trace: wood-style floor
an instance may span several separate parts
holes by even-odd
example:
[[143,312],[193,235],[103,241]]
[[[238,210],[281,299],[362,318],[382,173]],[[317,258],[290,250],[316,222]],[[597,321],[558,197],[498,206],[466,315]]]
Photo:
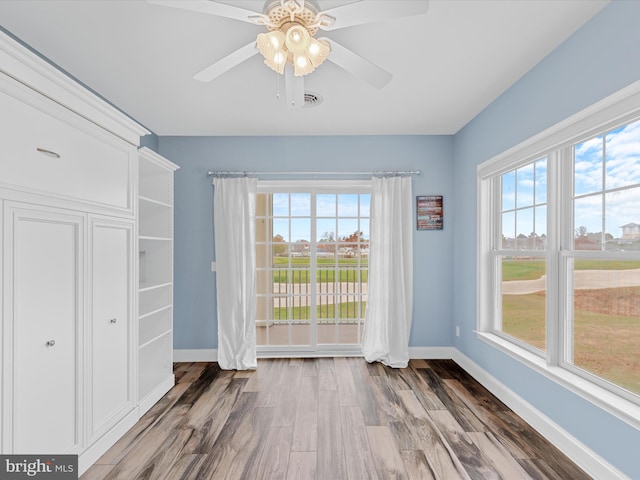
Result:
[[115,445],[82,476],[82,480],[99,479],[283,479],[362,480],[377,479],[551,479],[576,480],[590,478],[586,474],[452,361],[414,360],[407,369],[391,369],[378,364],[368,364],[362,358],[259,359],[257,371],[221,371],[216,363],[179,363],[175,365],[177,385],[157,404]]

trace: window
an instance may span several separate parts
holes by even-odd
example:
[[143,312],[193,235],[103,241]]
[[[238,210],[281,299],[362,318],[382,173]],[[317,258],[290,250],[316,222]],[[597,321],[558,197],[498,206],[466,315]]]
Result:
[[257,202],[256,256],[257,274],[256,338],[259,351],[321,351],[360,352],[367,296],[369,231],[370,182],[362,182],[313,182],[294,182],[287,184],[260,181]]
[[573,245],[563,252],[563,273],[566,278],[567,298],[563,363],[594,375],[640,396],[640,235],[632,232],[640,220],[640,120],[602,133],[573,145],[566,163],[571,163],[573,186],[571,194]]
[[[481,338],[579,392],[632,423],[640,425],[640,258],[640,88],[638,84],[478,167],[478,331]],[[623,408],[616,398],[628,401]]]
[[496,330],[517,339],[525,347],[544,351],[546,342],[546,300],[545,296],[547,204],[546,193],[547,161],[545,157],[505,173],[499,177],[501,195],[498,212],[501,229],[495,253],[496,274],[500,276],[502,289],[500,309],[501,315],[496,316]]

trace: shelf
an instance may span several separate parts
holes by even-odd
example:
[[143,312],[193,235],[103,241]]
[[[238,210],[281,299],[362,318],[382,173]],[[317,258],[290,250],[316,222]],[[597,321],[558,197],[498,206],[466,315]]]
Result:
[[152,236],[146,236],[140,235],[138,240],[158,241],[171,241],[174,239],[170,237]]
[[141,293],[150,291],[155,289],[159,289],[165,287],[172,286],[172,282],[167,282],[165,283],[152,284],[144,283],[140,283],[139,288],[139,292]]
[[162,312],[169,309],[173,307],[173,305],[169,304],[144,314],[141,314],[139,317],[141,320],[154,315],[160,312]]
[[173,209],[166,206],[158,202],[139,202],[139,233],[140,237],[150,237],[169,238],[173,236]]
[[170,204],[165,202],[150,198],[142,196],[139,196],[138,198],[140,202],[146,202],[166,208],[171,209],[173,209],[173,205]]
[[139,301],[139,318],[143,318],[156,312],[171,307],[173,304],[173,293],[172,284],[163,284],[165,285],[155,286],[140,290]]
[[138,347],[140,348],[138,349],[142,350],[146,348],[150,345],[154,343],[158,343],[158,339],[159,340],[165,337],[169,337],[171,332],[170,330],[156,336]]
[[139,322],[139,348],[143,348],[150,343],[167,334],[172,332],[172,314],[170,309],[165,311],[162,311],[153,316],[146,317]]
[[149,161],[141,156],[139,166],[140,166],[139,179],[139,196],[146,199],[160,204],[171,205],[173,202],[173,171],[167,169],[153,161]]

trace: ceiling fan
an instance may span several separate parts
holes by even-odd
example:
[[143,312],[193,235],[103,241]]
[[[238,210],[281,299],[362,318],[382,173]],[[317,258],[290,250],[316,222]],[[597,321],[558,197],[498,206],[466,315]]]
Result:
[[285,77],[285,92],[288,108],[299,108],[305,105],[304,81],[303,77],[328,60],[378,89],[382,88],[391,81],[392,75],[349,49],[328,38],[314,38],[318,30],[328,31],[390,19],[425,14],[428,9],[428,0],[396,0],[390,1],[362,0],[322,11],[310,0],[268,0],[262,13],[213,0],[147,0],[148,3],[229,18],[266,27],[267,32],[259,33],[256,40],[238,49],[195,74],[192,78],[207,83],[260,52],[264,57],[266,65]]

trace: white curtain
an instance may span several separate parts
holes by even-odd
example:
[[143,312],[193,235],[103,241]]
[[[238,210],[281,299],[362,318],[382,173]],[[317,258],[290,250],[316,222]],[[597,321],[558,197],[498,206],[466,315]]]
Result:
[[228,370],[241,370],[257,368],[255,326],[256,294],[255,255],[255,214],[257,178],[214,178],[214,216],[217,301],[218,336],[218,361],[220,368]]
[[368,294],[362,350],[365,358],[368,362],[378,361],[390,367],[403,368],[408,365],[409,357],[408,345],[412,318],[413,292],[413,207],[411,177],[399,177],[379,178],[373,177],[372,182]]

